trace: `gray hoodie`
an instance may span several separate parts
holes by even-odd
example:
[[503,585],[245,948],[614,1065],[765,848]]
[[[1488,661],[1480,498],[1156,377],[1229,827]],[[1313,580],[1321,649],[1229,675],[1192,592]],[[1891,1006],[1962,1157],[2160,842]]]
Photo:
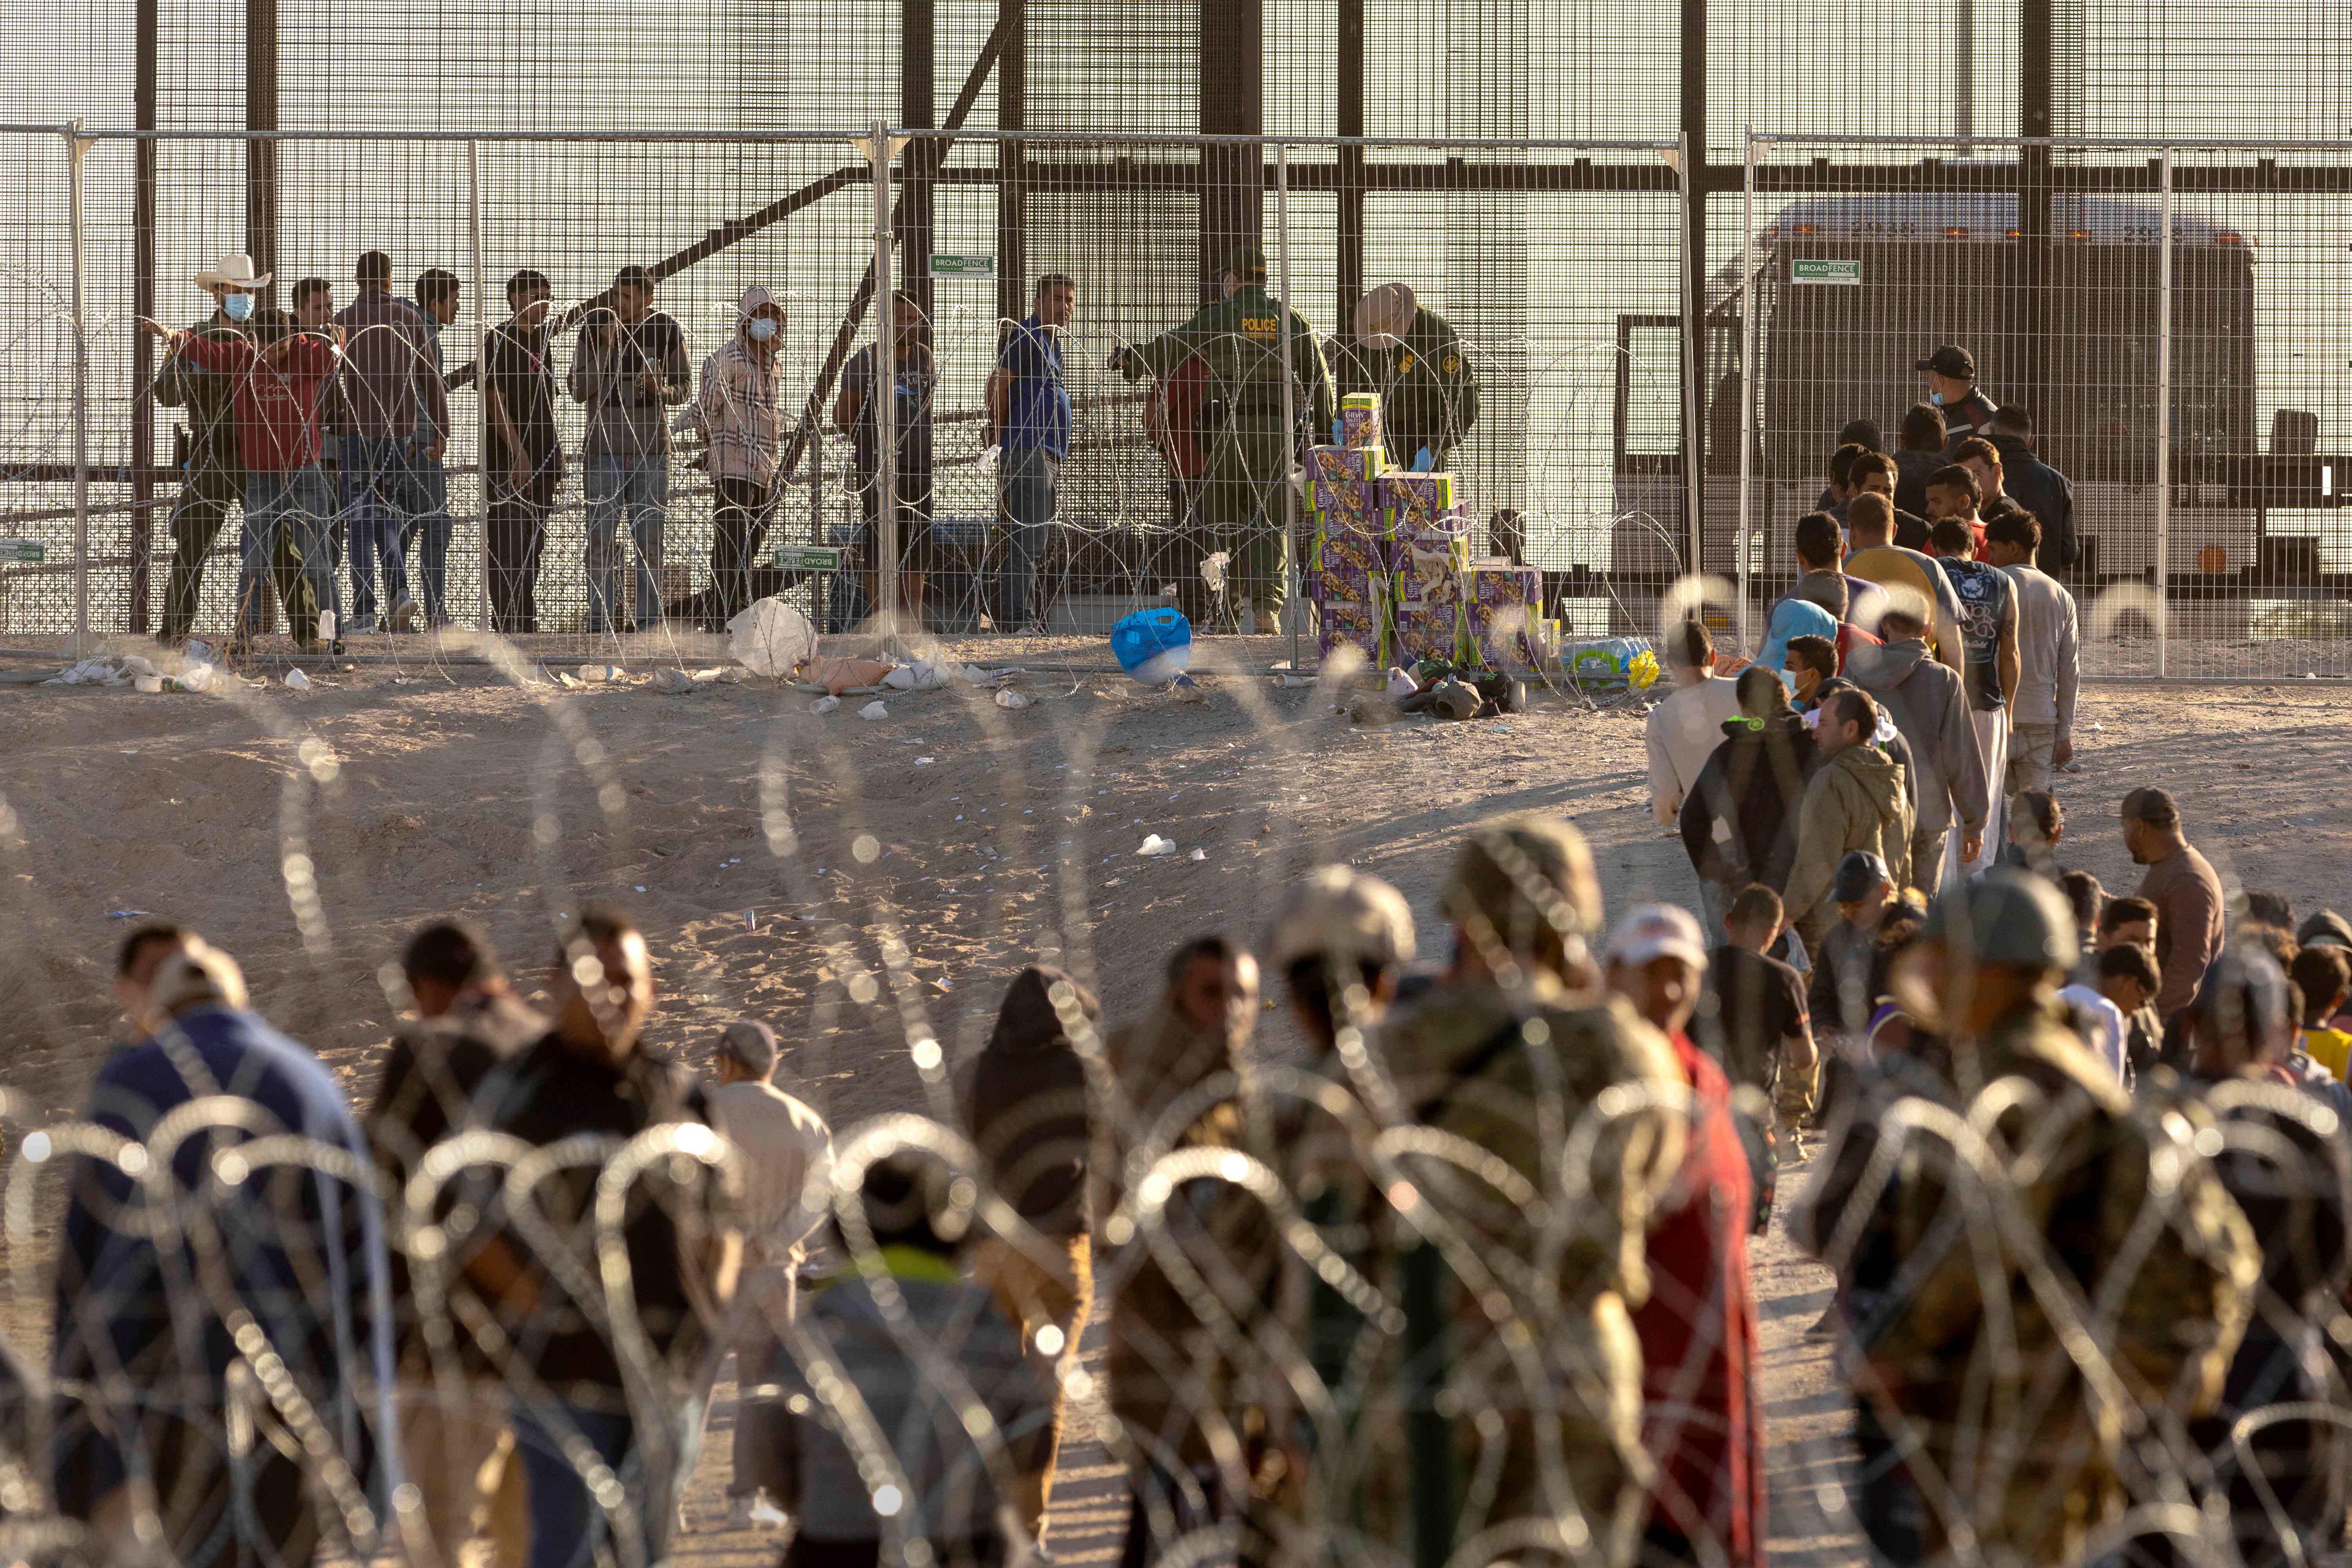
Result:
[[1928,658],[1923,640],[1913,638],[1851,650],[1843,673],[1889,709],[1898,730],[1908,742],[1917,777],[1917,829],[1925,835],[1947,831],[1956,816],[1964,833],[1982,833],[1988,817],[1988,785],[1964,690],[1956,672]]

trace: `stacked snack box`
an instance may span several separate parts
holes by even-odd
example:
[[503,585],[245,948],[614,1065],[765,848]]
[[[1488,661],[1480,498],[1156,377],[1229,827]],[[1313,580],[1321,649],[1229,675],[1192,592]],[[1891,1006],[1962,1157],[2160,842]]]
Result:
[[1461,575],[1469,564],[1469,519],[1455,506],[1454,476],[1441,472],[1391,472],[1381,479],[1381,508],[1397,575],[1396,651],[1400,660],[1456,659],[1461,652],[1463,591]]
[[1346,448],[1381,450],[1383,446],[1379,397],[1375,393],[1344,394],[1339,400],[1339,442]]
[[1386,455],[1377,445],[1316,447],[1309,451],[1309,502],[1315,527],[1307,579],[1308,595],[1318,607],[1320,651],[1327,658],[1340,646],[1353,646],[1376,666],[1386,663],[1391,562],[1381,509],[1380,486]]
[[1514,565],[1506,559],[1496,558],[1472,562],[1466,574],[1463,594],[1463,631],[1465,651],[1487,668],[1497,670],[1538,667],[1541,661],[1541,637],[1538,624],[1541,610],[1541,580],[1537,568]]

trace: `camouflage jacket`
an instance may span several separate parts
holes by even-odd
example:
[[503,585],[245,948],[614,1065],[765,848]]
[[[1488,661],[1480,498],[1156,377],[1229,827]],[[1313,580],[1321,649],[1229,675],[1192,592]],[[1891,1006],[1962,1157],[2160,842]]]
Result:
[[[1346,389],[1376,392],[1382,397],[1382,427],[1391,434],[1427,442],[1438,458],[1466,437],[1480,411],[1476,376],[1450,324],[1428,310],[1418,310],[1403,340],[1387,349],[1360,346],[1354,359],[1365,384]],[[1397,454],[1408,465],[1415,454],[1407,450]]]
[[1130,381],[1146,373],[1163,379],[1196,353],[1206,364],[1209,399],[1224,401],[1230,418],[1280,423],[1285,335],[1288,332],[1290,372],[1297,384],[1293,411],[1315,430],[1326,430],[1337,416],[1336,391],[1321,345],[1310,326],[1256,283],[1244,285],[1227,299],[1203,307],[1185,323],[1127,352],[1120,362]]

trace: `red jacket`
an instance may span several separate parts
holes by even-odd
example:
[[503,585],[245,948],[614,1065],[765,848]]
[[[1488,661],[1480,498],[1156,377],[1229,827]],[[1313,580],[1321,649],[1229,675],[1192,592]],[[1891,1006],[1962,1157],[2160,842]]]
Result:
[[1883,647],[1882,638],[1851,623],[1841,621],[1835,641],[1838,667],[1841,672],[1845,668],[1849,656],[1856,648]]
[[1651,1295],[1633,1317],[1644,1361],[1643,1447],[1660,1467],[1650,1525],[1694,1541],[1713,1540],[1733,1568],[1759,1568],[1766,1563],[1766,1486],[1762,1412],[1755,1384],[1757,1331],[1746,1245],[1753,1187],[1748,1160],[1731,1115],[1729,1086],[1722,1069],[1678,1030],[1671,1043],[1696,1098],[1689,1150],[1675,1183],[1655,1214],[1646,1237]]
[[216,335],[183,338],[179,351],[205,369],[237,378],[233,407],[241,462],[247,472],[289,473],[312,465],[320,458],[320,407],[322,385],[334,372],[341,357],[330,344],[316,336],[299,336],[272,362],[243,336]]

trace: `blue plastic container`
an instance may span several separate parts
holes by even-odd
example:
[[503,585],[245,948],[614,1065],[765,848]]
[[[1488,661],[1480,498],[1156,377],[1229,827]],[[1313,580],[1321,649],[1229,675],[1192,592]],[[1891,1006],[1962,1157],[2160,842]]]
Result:
[[1112,651],[1122,669],[1139,683],[1154,688],[1170,684],[1188,670],[1192,653],[1192,629],[1186,617],[1173,608],[1162,607],[1133,613],[1115,624],[1109,636]]

